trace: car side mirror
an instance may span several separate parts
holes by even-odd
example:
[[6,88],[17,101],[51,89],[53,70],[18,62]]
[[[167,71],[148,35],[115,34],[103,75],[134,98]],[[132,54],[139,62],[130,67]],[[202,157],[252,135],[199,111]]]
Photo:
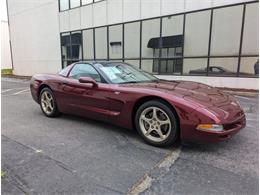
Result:
[[98,85],[98,84],[93,78],[89,77],[80,77],[79,80],[80,83],[90,83],[94,86],[92,87],[97,87]]

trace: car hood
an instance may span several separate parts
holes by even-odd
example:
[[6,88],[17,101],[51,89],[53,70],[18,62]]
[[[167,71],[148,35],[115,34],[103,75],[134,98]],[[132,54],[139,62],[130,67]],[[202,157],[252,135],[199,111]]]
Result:
[[174,81],[158,80],[160,81],[145,83],[127,84],[128,87],[134,87],[143,88],[140,90],[154,90],[154,94],[161,92],[165,93],[170,94],[174,97],[173,99],[177,98],[184,99],[187,105],[191,105],[196,106],[195,110],[199,110],[207,115],[211,115],[213,119],[217,122],[224,124],[231,123],[239,118],[244,116],[244,113],[239,104],[232,95],[227,94],[216,88],[200,83],[188,81]]
[[189,81],[175,81],[159,80],[155,82],[149,82],[130,84],[123,84],[128,87],[133,87],[158,91],[173,95],[173,96],[177,97],[193,102],[197,104],[201,107],[219,107],[231,104],[234,100],[235,101],[233,97],[227,94],[216,88],[200,83]]

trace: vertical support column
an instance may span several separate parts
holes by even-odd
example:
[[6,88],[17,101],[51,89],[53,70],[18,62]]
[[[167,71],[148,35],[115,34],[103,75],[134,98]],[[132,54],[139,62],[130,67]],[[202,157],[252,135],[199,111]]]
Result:
[[94,60],[96,60],[96,52],[95,39],[95,28],[93,28],[93,50],[94,54],[93,52],[94,56]]
[[109,57],[109,26],[107,26],[107,60],[111,59]]
[[139,68],[142,68],[141,64],[142,65],[141,57],[142,59],[142,21],[140,21],[140,46],[139,50],[140,48],[139,53]]
[[158,73],[160,76],[161,72],[161,54],[162,50],[161,52],[162,44],[162,17],[160,17],[160,32],[159,47],[159,57],[158,64],[159,62],[158,67]]
[[242,50],[243,39],[244,29],[245,18],[246,10],[246,4],[244,4],[243,7],[242,22],[241,28],[240,39],[239,53],[238,60],[237,72],[236,76],[239,77],[240,73],[241,56]]
[[125,25],[123,22],[122,27],[122,59],[124,63],[125,59],[124,60],[125,56],[125,40],[124,33],[125,29]]
[[[183,39],[182,50],[182,62],[181,75],[183,75],[183,71],[184,59],[184,52],[185,38],[185,33],[186,19],[186,12],[183,16],[183,33],[182,31],[183,35]],[[177,65],[177,59],[175,64]],[[175,49],[175,54],[176,52],[176,47]]]
[[211,47],[211,42],[212,32],[212,28],[213,16],[214,12],[213,11],[215,10],[211,9],[210,23],[209,36],[208,50],[207,59],[207,69],[206,76],[210,75],[208,74],[209,72],[210,59]]

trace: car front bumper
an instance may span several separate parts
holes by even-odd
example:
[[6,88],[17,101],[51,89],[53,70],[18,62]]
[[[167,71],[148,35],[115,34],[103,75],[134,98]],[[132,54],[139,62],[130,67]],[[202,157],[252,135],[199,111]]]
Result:
[[194,141],[213,142],[217,142],[225,140],[229,138],[238,132],[246,126],[246,120],[245,115],[244,115],[239,118],[231,123],[223,124],[222,125],[224,126],[224,130],[220,131],[215,131],[199,130],[195,128],[197,127],[191,127],[181,132],[181,139],[183,140],[190,141]]

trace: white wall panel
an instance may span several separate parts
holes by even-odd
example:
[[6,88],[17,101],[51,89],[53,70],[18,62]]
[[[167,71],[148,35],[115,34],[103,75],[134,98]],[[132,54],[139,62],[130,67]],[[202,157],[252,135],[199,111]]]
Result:
[[106,5],[107,7],[107,1],[104,1],[100,2],[93,4],[93,8],[94,14],[93,12],[94,20],[94,26],[99,26],[107,24],[107,10]]
[[86,6],[82,6],[81,9],[81,27],[82,29],[87,28],[93,27],[93,5],[90,5]]
[[230,4],[234,4],[243,2],[252,1],[250,0],[212,0],[213,2],[213,6],[221,6]]
[[80,11],[81,9],[79,8],[75,8],[77,9],[72,9],[68,12],[70,12],[70,29],[71,31],[80,29],[81,25],[81,15]]
[[108,24],[118,23],[122,22],[123,14],[122,15],[123,10],[122,9],[123,5],[123,1],[121,0],[110,0],[107,2],[108,18]]
[[141,15],[140,17],[141,10],[140,12],[141,7],[140,4],[141,6],[141,1],[139,0],[123,0],[123,20],[126,21],[131,21],[140,19]]
[[141,18],[146,18],[158,16],[162,13],[160,13],[161,9],[160,7],[161,5],[160,0],[141,0]]
[[8,23],[7,21],[1,21],[1,29],[0,27],[1,33],[1,68],[4,69],[8,69],[12,68],[11,55],[10,44],[9,40],[10,40],[9,36],[9,32]]
[[32,75],[36,73],[50,72],[53,73],[57,72],[61,67],[60,41],[59,34],[59,25],[58,4],[56,1],[47,3],[49,4],[42,5],[42,1],[38,0],[34,0],[34,4],[40,4],[33,9],[26,9],[26,5],[24,3],[23,12],[17,12],[15,5],[16,0],[10,0],[7,2],[12,2],[14,7],[9,7],[13,14],[9,15],[11,31],[12,50],[13,54],[14,70],[14,74],[23,75]]
[[65,12],[60,12],[59,16],[60,24],[60,32],[70,31],[70,16],[68,11],[63,11]]
[[185,0],[185,11],[189,11],[201,9],[212,7],[212,0]]
[[161,9],[162,13],[160,14],[165,15],[166,15],[178,13],[181,13],[185,11],[185,6],[184,8],[185,2],[184,0],[161,0],[161,7],[162,5]]

